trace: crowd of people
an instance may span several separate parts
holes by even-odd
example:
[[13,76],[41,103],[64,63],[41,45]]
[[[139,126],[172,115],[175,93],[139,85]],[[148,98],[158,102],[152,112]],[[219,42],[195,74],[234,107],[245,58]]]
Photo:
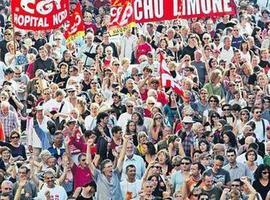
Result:
[[[236,15],[200,19],[196,18],[146,23],[126,30],[123,34],[115,36],[110,35],[108,27],[110,20],[110,3],[106,0],[81,0],[85,29],[85,36],[69,42],[64,38],[65,26],[56,30],[40,31],[25,31],[16,29],[11,25],[10,0],[0,0],[0,87],[0,200],[64,200],[68,199],[127,200],[148,200],[152,199],[177,200],[270,200],[270,66],[270,6],[266,0],[236,1],[237,7]],[[161,73],[161,57],[165,60],[170,75],[180,87],[181,94],[171,87],[163,87]],[[71,10],[75,8],[76,2],[70,1]]]

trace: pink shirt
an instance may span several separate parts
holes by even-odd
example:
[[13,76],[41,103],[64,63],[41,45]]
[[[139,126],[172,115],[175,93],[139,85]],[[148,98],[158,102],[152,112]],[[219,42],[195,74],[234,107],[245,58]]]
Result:
[[83,168],[80,166],[76,166],[78,165],[74,164],[71,170],[72,170],[73,175],[74,179],[74,191],[77,187],[81,187],[90,182],[93,180],[92,175],[89,168],[87,167]]

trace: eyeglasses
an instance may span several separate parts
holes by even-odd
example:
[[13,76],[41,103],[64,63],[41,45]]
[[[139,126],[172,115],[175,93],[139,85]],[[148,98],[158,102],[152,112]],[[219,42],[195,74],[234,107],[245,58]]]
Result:
[[263,171],[262,174],[269,174],[269,172],[267,171]]
[[198,197],[201,193],[197,194],[192,194],[194,197]]
[[127,105],[127,107],[131,108],[132,107],[134,106],[132,105]]
[[12,190],[14,188],[6,187],[8,188],[4,188],[4,190]]
[[81,159],[82,162],[85,162],[87,160],[85,159]]
[[153,166],[153,168],[156,168],[161,169],[161,166]]
[[153,103],[149,102],[148,105],[154,105],[156,103]]
[[190,165],[190,162],[183,162],[180,164],[185,165]]
[[218,102],[215,100],[210,100],[210,102]]
[[224,108],[223,111],[230,111],[232,109],[228,108]]
[[98,82],[93,82],[90,84],[92,84],[96,85],[97,83]]
[[203,38],[203,40],[209,40],[211,38]]
[[185,62],[189,62],[191,60],[187,59],[189,60],[185,60]]
[[75,91],[68,91],[68,93],[75,93]]
[[254,113],[259,114],[263,113],[261,112],[263,111],[257,111]]
[[220,41],[220,39],[214,39],[214,41]]
[[18,136],[13,136],[9,138],[13,139],[18,139],[20,137]]
[[60,38],[56,38],[55,40],[62,40]]
[[240,185],[236,184],[232,184],[231,187],[240,187]]
[[6,33],[3,35],[12,35],[10,33]]
[[120,66],[120,64],[118,63],[113,64],[116,66]]

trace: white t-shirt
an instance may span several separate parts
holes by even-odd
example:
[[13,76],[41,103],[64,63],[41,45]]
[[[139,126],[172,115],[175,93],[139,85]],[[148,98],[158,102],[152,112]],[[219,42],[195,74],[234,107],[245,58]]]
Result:
[[[255,122],[256,127],[254,131],[255,134],[257,139],[258,139],[259,142],[261,142],[266,139],[266,129],[269,124],[269,122],[267,120],[263,119],[260,120],[261,121],[257,121],[254,119],[249,120]],[[263,124],[262,120],[265,122]]]
[[[237,157],[236,161],[240,163],[245,164],[246,162],[246,157],[245,156],[246,152],[242,154]],[[257,156],[257,160],[254,162],[258,165],[263,164],[263,160],[261,156],[258,154]]]
[[54,188],[49,188],[46,186],[43,187],[39,192],[37,196],[36,200],[42,200],[46,199],[45,194],[48,190],[50,193],[50,200],[67,200],[68,198],[67,194],[65,190],[62,186],[57,185],[56,184]]
[[[52,99],[48,101],[42,105],[45,112],[49,112],[56,111],[58,112],[60,109],[62,102],[58,102],[54,99]],[[71,111],[73,109],[73,105],[69,102],[65,100],[63,101],[65,102],[62,108],[60,113],[65,114],[67,114],[68,115]],[[64,118],[60,118],[60,122],[62,119]]]
[[126,199],[126,194],[127,192],[131,192],[133,194],[131,195],[133,200],[139,200],[140,195],[139,194],[140,191],[142,186],[141,187],[142,182],[141,180],[137,180],[136,178],[136,181],[132,183],[128,182],[126,179],[120,183],[122,194],[123,198]]

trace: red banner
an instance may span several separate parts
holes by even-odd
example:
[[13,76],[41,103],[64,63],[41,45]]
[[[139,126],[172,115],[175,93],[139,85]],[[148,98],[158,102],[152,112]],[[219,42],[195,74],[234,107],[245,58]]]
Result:
[[67,18],[69,11],[69,0],[11,0],[11,7],[12,19],[14,26],[20,29],[31,30],[42,30],[55,29],[60,27],[64,23]]
[[68,18],[67,24],[68,22],[68,27],[65,33],[65,38],[68,40],[66,41],[74,40],[79,37],[83,37],[85,34],[85,26],[83,20],[82,12],[80,3],[77,3],[75,8]]
[[126,4],[122,3],[124,6],[116,6],[120,3],[126,1],[120,0],[112,0],[111,15],[111,26],[120,25],[118,26],[123,26],[127,24],[131,21],[135,21],[136,23],[140,23],[156,21],[173,20],[179,18],[191,18],[196,17],[201,18],[222,16],[226,14],[230,14],[231,15],[235,14],[235,5],[233,0],[129,0],[130,4]]

